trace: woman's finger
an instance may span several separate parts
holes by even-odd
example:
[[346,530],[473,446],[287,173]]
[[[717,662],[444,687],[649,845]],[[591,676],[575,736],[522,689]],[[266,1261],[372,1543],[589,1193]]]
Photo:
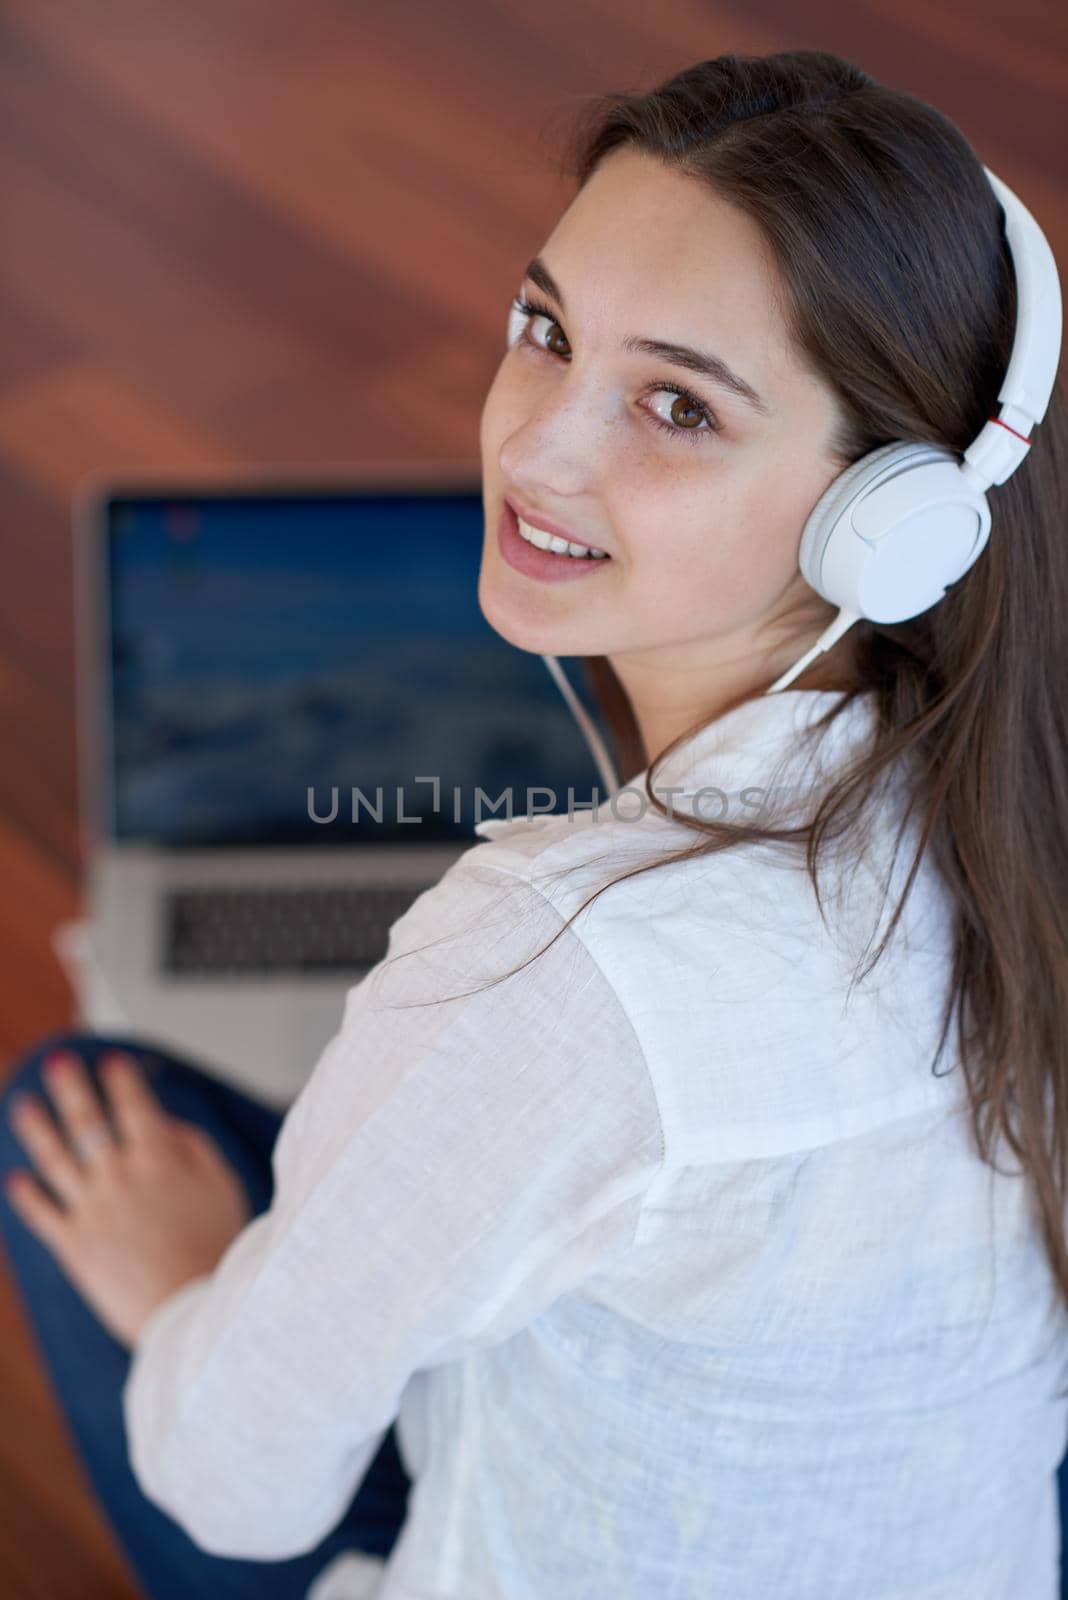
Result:
[[104,1128],[112,1141],[114,1137],[108,1124],[104,1105],[91,1080],[83,1061],[72,1050],[56,1051],[45,1060],[42,1073],[51,1100],[56,1108],[63,1132],[71,1143],[80,1164],[86,1164],[77,1150],[80,1137]]
[[16,1095],[9,1114],[10,1126],[25,1149],[34,1166],[60,1200],[67,1204],[73,1202],[84,1188],[85,1174],[66,1142],[60,1135],[40,1098],[31,1094]]
[[5,1176],[4,1188],[10,1206],[33,1233],[55,1253],[59,1253],[64,1238],[65,1214],[45,1193],[42,1187],[30,1173],[24,1170],[17,1170]]
[[121,1139],[131,1142],[143,1140],[146,1135],[158,1129],[167,1118],[139,1063],[127,1052],[111,1050],[101,1063],[101,1079]]

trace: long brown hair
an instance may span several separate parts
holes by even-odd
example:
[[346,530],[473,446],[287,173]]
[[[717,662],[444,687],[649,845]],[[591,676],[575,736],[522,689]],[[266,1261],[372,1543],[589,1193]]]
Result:
[[[817,726],[829,726],[860,694],[873,691],[877,715],[874,742],[828,789],[808,824],[786,829],[675,814],[675,823],[702,836],[680,853],[655,859],[602,885],[558,931],[558,938],[593,898],[637,872],[750,843],[804,844],[807,869],[822,910],[817,870],[825,845],[859,820],[887,772],[905,758],[916,773],[902,830],[915,811],[919,840],[901,898],[866,972],[880,960],[928,848],[953,897],[955,951],[937,1061],[956,1013],[956,1039],[979,1153],[993,1167],[992,1145],[1003,1134],[1034,1186],[1054,1277],[1068,1306],[1068,1249],[1065,1238],[1068,1080],[1068,547],[1062,501],[1068,470],[1063,409],[1056,393],[1026,461],[1004,485],[991,489],[992,533],[982,556],[936,606],[906,622],[890,625],[862,620],[793,685],[818,688],[836,664],[846,693]],[[975,153],[954,123],[917,98],[879,84],[856,66],[827,52],[791,51],[760,57],[724,56],[692,65],[648,93],[610,93],[592,98],[576,122],[559,169],[582,187],[608,153],[626,144],[706,184],[759,223],[775,255],[796,346],[837,396],[845,424],[835,444],[842,466],[893,440],[929,442],[961,453],[995,412],[1015,327],[1015,283],[999,207]],[[584,661],[626,777],[645,760],[632,709],[607,657]],[[645,773],[648,806],[668,815],[654,787],[661,764],[697,727],[680,735]]]

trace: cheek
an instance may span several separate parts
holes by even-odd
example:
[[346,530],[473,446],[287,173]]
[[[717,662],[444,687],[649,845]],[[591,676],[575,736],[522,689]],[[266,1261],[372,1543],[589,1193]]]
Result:
[[620,539],[629,554],[629,575],[640,596],[641,608],[652,613],[670,610],[677,615],[728,617],[772,602],[796,573],[801,524],[796,489],[758,473],[739,472],[737,459],[709,475],[698,491],[688,490],[673,502],[668,492],[644,502],[641,510],[628,500]]

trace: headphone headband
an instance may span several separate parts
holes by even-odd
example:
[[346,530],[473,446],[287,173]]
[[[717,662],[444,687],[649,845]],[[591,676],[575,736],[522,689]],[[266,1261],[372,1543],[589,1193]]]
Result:
[[1058,272],[1050,245],[1035,219],[1011,189],[985,166],[984,171],[1002,209],[1017,291],[1016,325],[1012,352],[998,398],[1000,409],[964,453],[962,469],[972,484],[981,489],[1004,482],[1027,455],[1030,431],[1046,414],[1054,385],[1062,340],[1062,305]]

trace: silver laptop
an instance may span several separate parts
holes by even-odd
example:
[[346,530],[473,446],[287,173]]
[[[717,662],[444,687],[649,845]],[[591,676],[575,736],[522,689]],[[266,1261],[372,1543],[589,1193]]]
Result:
[[[598,778],[587,747],[539,656],[514,649],[491,630],[477,606],[484,515],[478,464],[380,464],[332,478],[292,470],[270,480],[204,477],[185,485],[156,476],[84,479],[75,496],[79,786],[86,905],[93,959],[130,1031],[180,1054],[277,1108],[291,1103],[341,1022],[346,991],[386,953],[390,925],[474,842],[478,821],[538,809],[598,804]],[[596,715],[578,672],[568,679]]]

